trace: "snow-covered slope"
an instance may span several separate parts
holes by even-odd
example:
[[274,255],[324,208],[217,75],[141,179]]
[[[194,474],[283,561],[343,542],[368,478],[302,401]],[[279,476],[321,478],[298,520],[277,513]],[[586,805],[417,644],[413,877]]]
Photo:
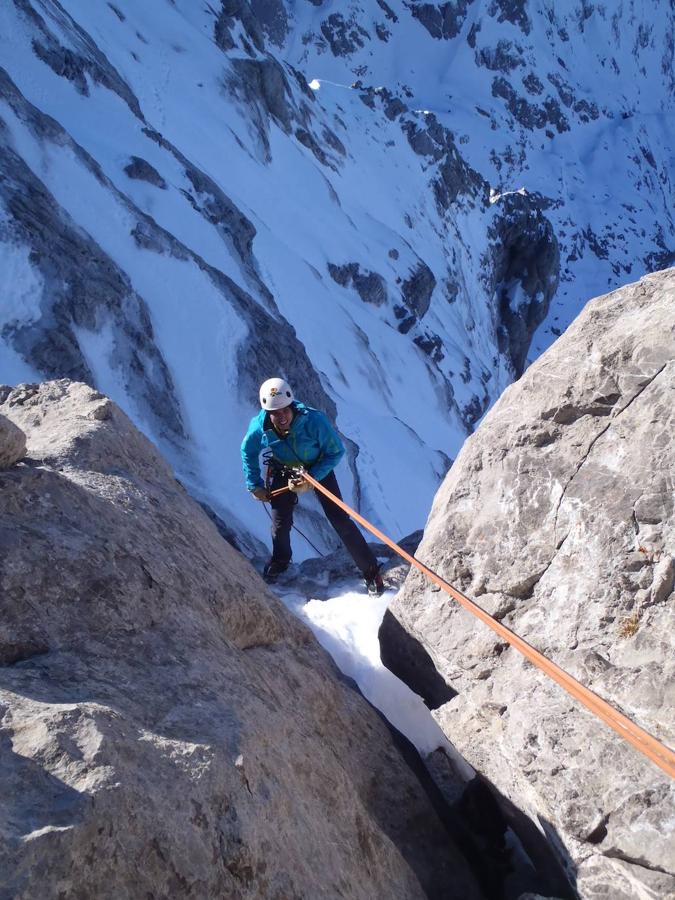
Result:
[[[608,4],[585,0],[458,0],[442,3],[372,0],[351,0],[345,3],[323,2],[301,5],[304,17],[289,19],[283,41],[288,58],[312,77],[342,84],[385,85],[415,109],[429,110],[454,133],[463,157],[493,185],[494,195],[520,189],[539,194],[561,248],[561,282],[549,315],[534,337],[532,359],[545,349],[578,313],[588,298],[618,287],[645,273],[670,265],[675,257],[673,116],[675,112],[675,7],[662,0],[616,0]],[[280,28],[269,32],[280,39]]]
[[[100,3],[77,0],[15,0],[0,5],[0,381],[13,382],[65,375],[90,381],[121,404],[172,460],[181,479],[216,511],[251,552],[267,534],[267,518],[242,490],[238,446],[264,377],[285,374],[302,399],[333,414],[351,450],[340,481],[364,513],[396,534],[411,531],[423,522],[439,482],[471,427],[523,366],[532,334],[554,304],[533,345],[536,353],[587,297],[631,264],[638,275],[648,256],[672,247],[665,106],[673,81],[653,68],[668,34],[655,26],[646,38],[627,7],[623,22],[640,45],[634,60],[628,36],[620,88],[627,98],[604,106],[596,96],[590,48],[572,82],[592,111],[565,112],[571,130],[530,127],[517,120],[518,102],[492,95],[495,72],[487,70],[481,50],[507,34],[519,72],[546,82],[552,49],[542,55],[545,3],[537,4],[531,29],[502,20],[507,3],[416,4],[412,3],[226,2],[211,7],[186,0]],[[564,45],[581,54],[591,30],[608,42],[612,22],[595,10]],[[436,14],[462,25],[447,41],[433,35]],[[651,10],[672,35],[672,16],[645,1],[642,16]],[[320,515],[304,503],[325,544],[332,540]],[[649,90],[651,117],[636,109],[641,91]],[[629,156],[642,141],[641,174]],[[596,200],[582,189],[598,176]],[[564,248],[560,289],[558,243]],[[601,151],[611,141],[611,167]],[[296,556],[312,551],[296,541]],[[366,89],[349,87],[359,77]]]

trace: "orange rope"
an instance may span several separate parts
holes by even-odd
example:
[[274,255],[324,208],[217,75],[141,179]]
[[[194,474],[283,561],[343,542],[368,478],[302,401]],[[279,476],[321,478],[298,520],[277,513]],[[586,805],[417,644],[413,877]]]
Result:
[[558,684],[623,738],[673,778],[675,778],[675,753],[657,739],[620,712],[501,623],[389,538],[344,502],[335,496],[307,473],[303,472],[304,477],[314,488],[322,493],[413,566],[419,570],[466,609],[482,621]]

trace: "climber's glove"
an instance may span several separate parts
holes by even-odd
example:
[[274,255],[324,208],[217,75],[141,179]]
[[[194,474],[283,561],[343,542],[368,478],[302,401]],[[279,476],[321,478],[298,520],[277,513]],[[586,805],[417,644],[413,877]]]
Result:
[[312,485],[301,476],[297,478],[288,480],[288,490],[296,494],[301,494],[306,492],[312,490]]
[[268,491],[263,487],[260,486],[255,488],[250,492],[254,499],[261,501],[268,501],[269,499]]

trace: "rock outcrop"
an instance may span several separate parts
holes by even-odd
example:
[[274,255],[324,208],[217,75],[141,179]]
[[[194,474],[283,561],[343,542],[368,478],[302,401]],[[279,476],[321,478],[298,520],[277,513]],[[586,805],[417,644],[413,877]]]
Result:
[[0,391],[0,412],[27,434],[27,458],[0,474],[0,790],[0,898],[227,897],[471,898],[482,896],[415,776],[404,762],[379,716],[346,684],[309,632],[280,605],[242,556],[232,549],[176,481],[163,459],[113,402],[83,384],[60,381]]
[[[591,302],[564,336],[507,391],[467,442],[436,497],[417,556],[476,600],[481,606],[669,746],[675,745],[675,722],[673,717],[675,520],[675,270],[667,270]],[[583,709],[486,628],[412,572],[386,618],[379,635],[389,665],[424,693],[445,733],[476,769],[537,823],[567,867],[569,878],[584,898],[666,897],[675,890],[673,859],[675,787],[666,775]],[[439,705],[429,693],[428,659],[455,696]],[[417,645],[423,680],[417,686],[410,644]]]
[[19,461],[25,455],[26,445],[26,437],[22,430],[19,428],[5,416],[0,415],[0,470],[9,468]]

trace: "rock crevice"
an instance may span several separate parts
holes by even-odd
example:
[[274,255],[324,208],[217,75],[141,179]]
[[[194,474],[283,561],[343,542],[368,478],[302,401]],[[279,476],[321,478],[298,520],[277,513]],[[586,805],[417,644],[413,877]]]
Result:
[[[674,744],[675,722],[666,696],[675,678],[672,628],[668,627],[675,600],[675,480],[675,424],[672,400],[675,379],[675,270],[667,270],[591,302],[562,338],[505,393],[466,444],[437,494],[417,556],[499,618],[506,607],[509,627],[666,744]],[[400,656],[390,627],[382,631],[383,657],[412,670],[422,657],[433,660],[436,672],[457,694],[434,712],[438,722],[472,765],[535,820],[550,823],[550,844],[582,897],[601,898],[609,888],[628,897],[633,890],[666,897],[675,887],[672,859],[674,786],[667,776],[523,661],[516,651],[495,653],[495,639],[411,574],[389,610],[398,630],[415,636],[422,650],[410,660]]]

